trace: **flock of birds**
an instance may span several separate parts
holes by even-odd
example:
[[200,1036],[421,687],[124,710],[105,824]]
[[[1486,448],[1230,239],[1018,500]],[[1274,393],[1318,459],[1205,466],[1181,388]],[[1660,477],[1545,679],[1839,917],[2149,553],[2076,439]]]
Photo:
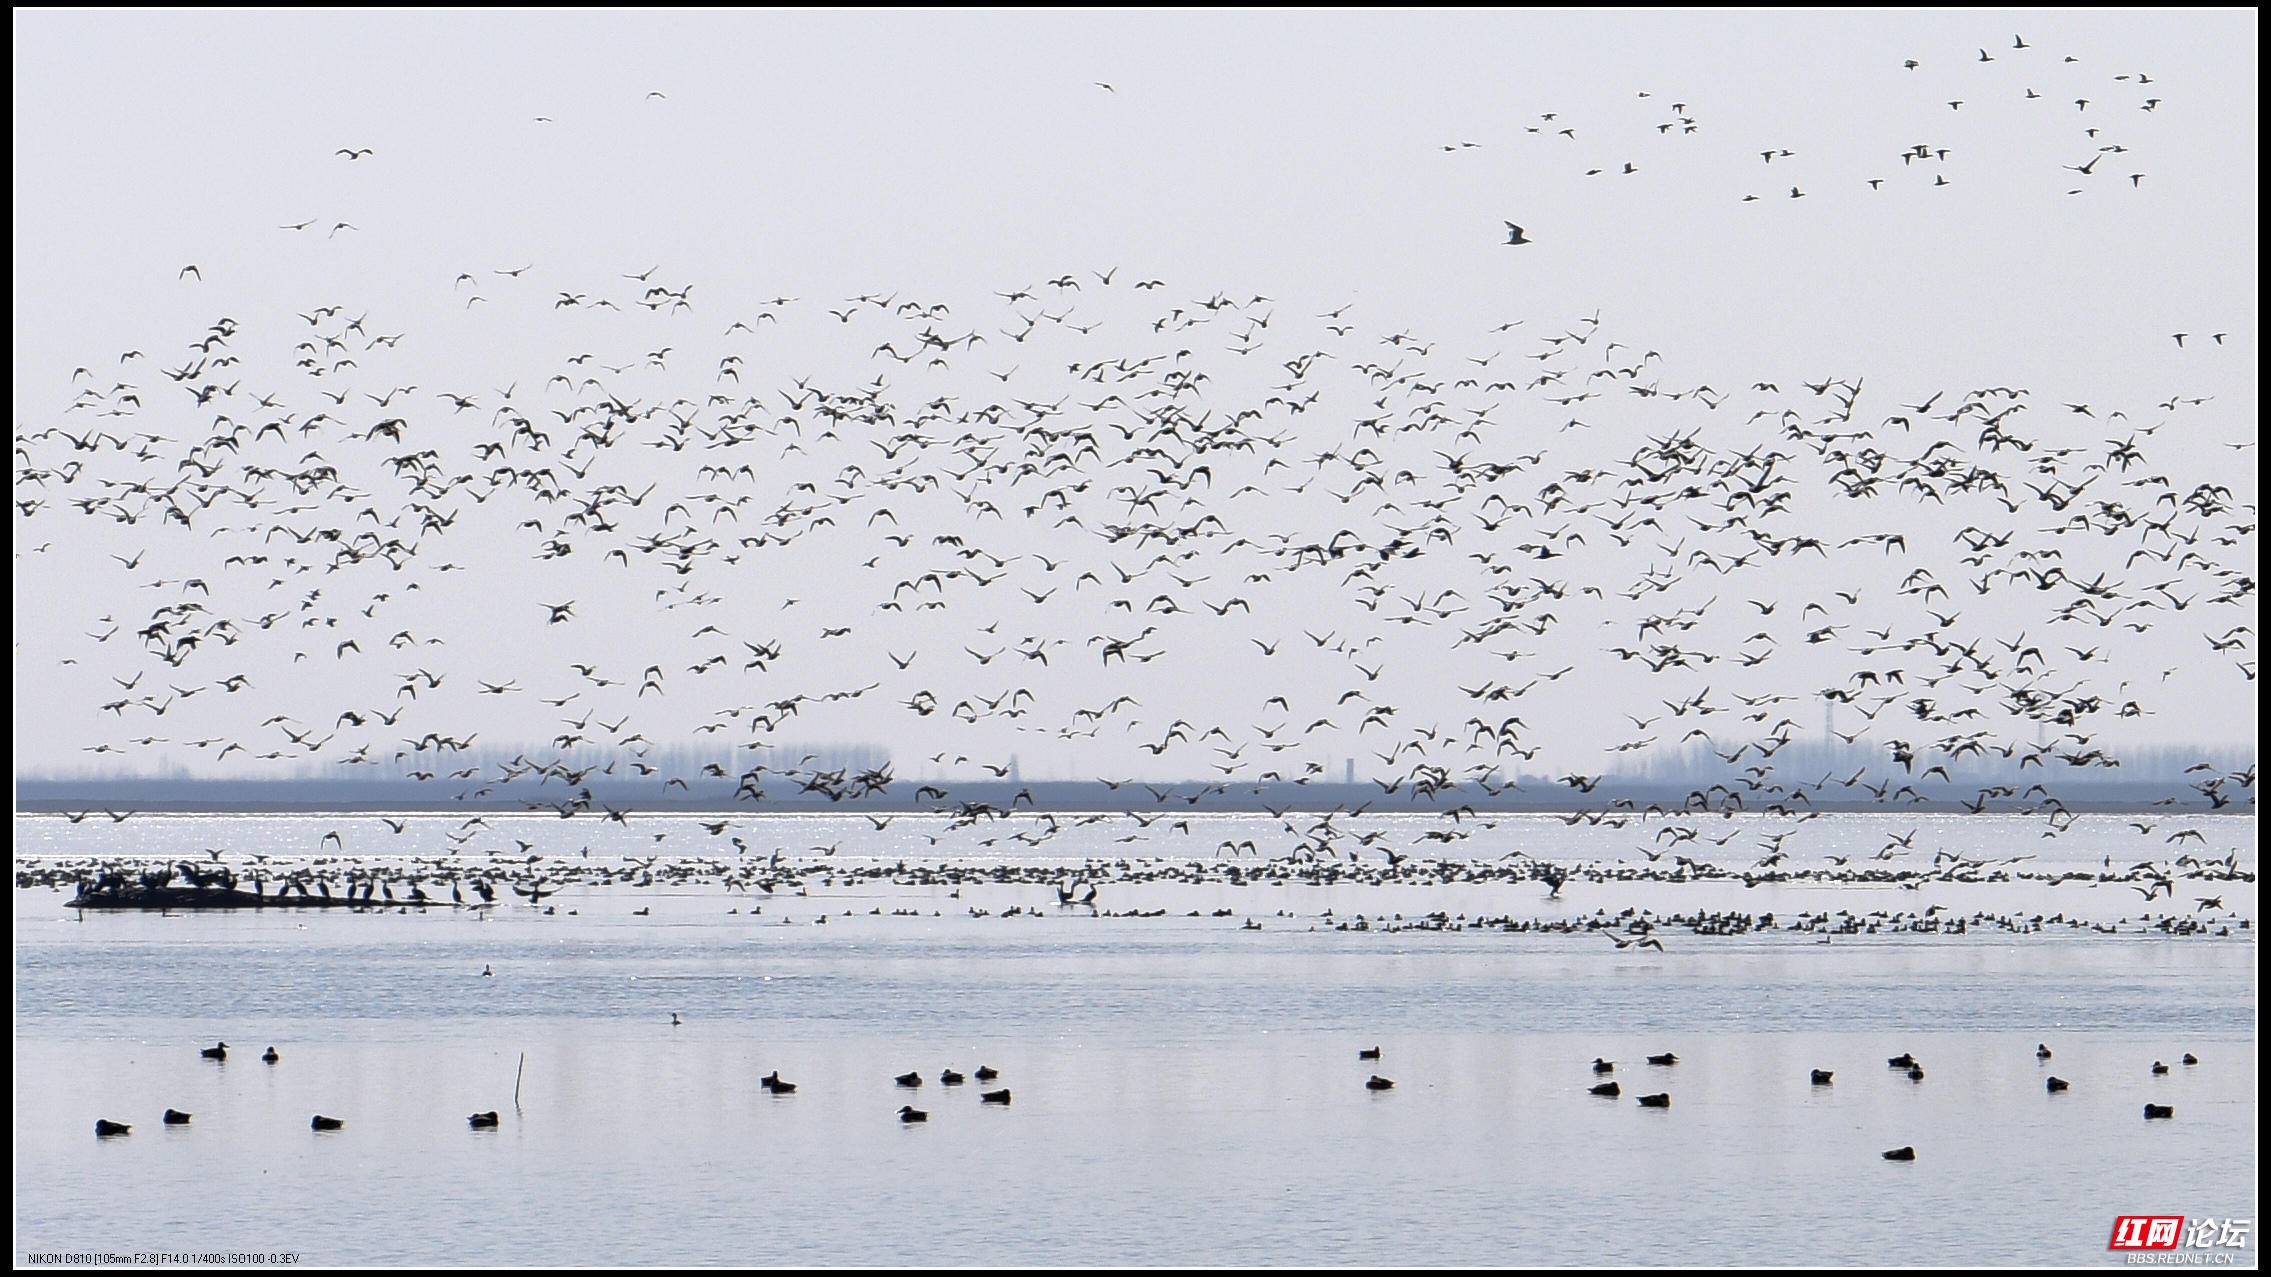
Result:
[[[1828,806],[1949,807],[2037,816],[2045,839],[2075,827],[2062,781],[2120,781],[2120,738],[2182,694],[2254,683],[2255,511],[2222,450],[2253,446],[2196,387],[2117,406],[1997,384],[1886,391],[1855,370],[1804,377],[1698,375],[1595,314],[1554,326],[1515,316],[1479,335],[1370,324],[1358,302],[1318,308],[1110,269],[1069,270],[969,300],[879,290],[835,301],[729,300],[660,266],[598,275],[534,263],[458,272],[447,291],[498,315],[497,348],[556,341],[539,366],[484,379],[439,373],[410,327],[344,299],[215,312],[202,328],[77,367],[52,419],[16,430],[18,565],[82,631],[19,636],[19,669],[85,700],[75,748],[103,766],[421,781],[440,802],[496,803],[631,829],[634,802],[713,794],[728,808],[680,863],[741,887],[813,876],[744,836],[767,802],[904,803],[1033,853],[1103,817],[957,795],[958,777],[1015,778],[1019,746],[1138,763],[1171,783],[1108,777],[1131,843],[1160,843],[1210,799],[1318,785],[1334,756],[1442,821],[1409,841],[1354,825],[1364,804],[1278,817],[1270,838],[1223,842],[1195,873],[1340,882],[1510,875],[1522,881],[1842,878],[1901,884],[2026,876],[2015,865],[1907,843],[1864,864],[1794,870],[1781,843]],[[509,887],[536,905],[582,871],[558,844],[516,869],[471,820],[437,849],[390,818],[391,838],[334,828],[315,845],[74,865],[82,895],[181,885],[416,905]],[[1452,859],[1498,825],[1478,807],[1521,787],[1564,798],[1576,820],[1653,828],[1640,864]],[[2177,880],[2253,880],[2194,823],[2184,855],[2097,875],[2178,906]],[[2255,769],[2204,758],[2154,804],[2180,814],[2252,810]],[[1703,749],[1720,778],[1659,802],[1617,795],[1623,764]],[[895,761],[855,768],[785,761],[814,733],[891,736]],[[1847,716],[1855,766],[1795,774],[1817,707]],[[1732,865],[1702,858],[1708,819],[1742,814],[1764,855]],[[2019,39],[1974,74],[2005,75],[2047,57]],[[1685,102],[1670,102],[1663,137],[1699,129]],[[341,146],[338,163],[382,163],[370,147]],[[2118,92],[2157,93],[2149,76],[2120,74]],[[931,746],[922,784],[898,773]],[[178,288],[222,284],[191,264]],[[1947,159],[1927,141],[1904,164]]]
[[[936,1079],[941,1087],[960,1087],[973,1078],[982,1085],[1000,1079],[1000,1070],[982,1065],[969,1075],[948,1067]],[[1925,1071],[1912,1052],[1904,1052],[1887,1060],[1887,1066],[1916,1084],[1925,1081]],[[758,1079],[758,1086],[776,1098],[795,1094],[799,1086],[782,1078],[777,1069]],[[100,1117],[95,1124],[96,1137],[106,1139],[130,1135],[132,1125]],[[467,1120],[470,1130],[496,1130],[502,1124],[498,1110],[472,1113]],[[1669,1110],[1673,1103],[1670,1091],[1635,1094],[1639,1107]],[[1596,1081],[1586,1089],[1591,1097],[1615,1099],[1624,1094],[1620,1081]],[[1005,1087],[979,1092],[981,1106],[1010,1106],[1013,1092]],[[895,1114],[901,1124],[927,1123],[931,1112],[904,1103]],[[321,1133],[345,1128],[345,1119],[319,1114],[312,1116],[310,1128]],[[1676,1052],[1649,1054],[1645,1061],[1651,1069],[1670,1069],[1682,1063]],[[896,1088],[918,1091],[924,1084],[924,1074],[918,1069],[894,1077]],[[2174,1106],[2145,1102],[2143,1113],[2145,1120],[2173,1119]],[[1396,1082],[1374,1071],[1362,1085],[1374,1093],[1394,1090]],[[1816,1089],[1833,1085],[1835,1070],[1811,1069],[1807,1085]],[[2053,1074],[2045,1074],[2045,1091],[2053,1096],[2072,1090],[2072,1082]],[[168,1107],[161,1118],[166,1126],[188,1126],[194,1115]],[[1596,1079],[1616,1073],[1617,1063],[1597,1056],[1588,1067]],[[200,1051],[201,1059],[225,1064],[228,1050],[226,1041]],[[1913,1145],[1884,1151],[1884,1160],[1916,1161]],[[1384,1048],[1375,1046],[1358,1050],[1359,1062],[1381,1062]],[[2034,1055],[2045,1066],[2054,1056],[2048,1044],[2040,1044]],[[2156,1059],[2149,1070],[2153,1077],[2166,1076],[2171,1067]],[[281,1057],[272,1046],[261,1058],[273,1067]],[[2188,1051],[2180,1058],[2186,1067],[2198,1066],[2199,1059]],[[682,1023],[674,1013],[672,1025]]]
[[[1944,852],[1930,871],[1828,863],[1729,868],[1685,855],[1661,864],[1556,860],[1517,852],[1489,861],[1400,855],[1379,862],[1288,856],[1257,862],[1229,853],[1183,859],[1152,857],[1063,863],[951,856],[932,863],[869,856],[843,858],[550,856],[521,852],[285,859],[252,852],[242,874],[213,858],[151,867],[132,857],[49,857],[19,861],[15,882],[22,889],[75,890],[74,907],[97,908],[139,900],[144,892],[188,883],[190,892],[253,889],[255,897],[363,911],[450,908],[486,915],[517,903],[536,913],[574,917],[640,892],[732,900],[725,913],[786,923],[856,917],[945,917],[946,901],[971,919],[1070,916],[1128,919],[1239,917],[1254,931],[1265,925],[1239,909],[1167,908],[1176,889],[1390,887],[1529,889],[1532,912],[1351,913],[1326,902],[1307,914],[1276,908],[1272,919],[1352,933],[1424,931],[1608,937],[1618,949],[1663,950],[1662,933],[1697,937],[1808,936],[1824,944],[1841,937],[2084,934],[2221,938],[2252,932],[2252,921],[2220,894],[2191,896],[2191,907],[2106,915],[2080,901],[2072,909],[1956,907],[1943,902],[1902,908],[1569,908],[1562,899],[1569,883],[1894,887],[1913,892],[1934,884],[2119,887],[2176,904],[2177,883],[2253,882],[2234,852],[2212,861],[2189,856],[2087,870],[2030,870],[2014,866],[2026,856],[1988,863]],[[857,911],[846,902],[891,898]]]
[[[92,684],[94,720],[118,725],[90,755],[184,748],[202,760],[408,775],[477,798],[512,784],[561,792],[530,807],[621,820],[591,782],[654,773],[643,752],[682,733],[770,746],[791,723],[888,700],[913,733],[961,727],[977,749],[1024,734],[1073,743],[1113,732],[1166,765],[1222,777],[1179,795],[1198,800],[1243,781],[1299,785],[1323,776],[1322,749],[1361,751],[1386,794],[1497,793],[1543,737],[1523,712],[1566,677],[1661,689],[1613,754],[1707,741],[1727,763],[1729,780],[1691,791],[1675,812],[1808,812],[1817,802],[1950,800],[2070,821],[2049,774],[2119,767],[2104,729],[2152,713],[2151,690],[2174,673],[2124,662],[2121,639],[2193,631],[2204,655],[2253,682],[2253,505],[2239,505],[2197,452],[2154,458],[2144,449],[2207,398],[2172,394],[2145,423],[2116,408],[2102,442],[2024,429],[2031,393],[1999,386],[1890,405],[1870,422],[1860,378],[1810,383],[1811,416],[1762,381],[1744,393],[1655,381],[1656,353],[1630,351],[1590,319],[1542,342],[1528,377],[1423,369],[1437,341],[1391,332],[1379,346],[1301,349],[1257,400],[1205,398],[1195,327],[1227,322],[1235,358],[1284,325],[1266,303],[1213,296],[1154,315],[1151,349],[1066,366],[1100,398],[967,402],[893,394],[886,383],[650,402],[571,363],[535,405],[517,386],[476,425],[467,391],[436,421],[390,392],[314,387],[323,411],[288,408],[289,388],[246,390],[226,320],[170,373],[204,410],[144,410],[131,383],[82,390],[67,410],[155,420],[19,433],[19,518],[31,543],[53,518],[125,524],[142,547],[79,593],[104,611],[56,672]],[[460,548],[497,574],[556,565],[609,599],[596,633],[566,604],[545,604],[528,632],[490,609],[451,608]],[[1823,700],[1858,714],[1883,759],[1848,776],[1782,777],[1773,761]],[[654,777],[658,795],[717,780],[753,804],[777,781],[839,801],[892,790],[893,773],[731,767],[724,752],[698,774]],[[491,768],[452,766],[483,732],[490,697],[555,706],[560,731]],[[936,361],[984,332],[940,333],[945,307],[870,295],[844,310]],[[1813,562],[1847,586],[1816,599],[1734,598],[1745,574]],[[1229,666],[1255,689],[1251,707],[1172,700],[1183,662]],[[771,618],[745,601],[748,582],[811,580],[797,565],[833,561],[822,599],[784,598]],[[2210,810],[2252,793],[2254,770],[2207,767],[2193,787]],[[1576,469],[1550,465],[1557,435],[1614,435],[1618,451]],[[452,644],[500,629],[520,644],[493,670],[448,658]],[[863,628],[889,659],[843,679],[845,639]],[[1967,759],[2046,779],[1955,789]],[[1359,416],[1328,443],[1305,418],[1328,395]],[[599,478],[619,449],[637,449],[641,489]],[[367,331],[326,306],[324,343]],[[1961,567],[1910,559],[1936,533]],[[1535,655],[1566,630],[1593,653]],[[1578,799],[1603,779],[1571,770],[1557,781]],[[1528,425],[1490,415],[1529,391]],[[1628,395],[1595,425],[1582,403]],[[664,368],[667,348],[610,371]],[[1083,638],[1062,624],[1083,613],[1103,622]],[[1820,536],[1825,494],[1844,536]],[[155,554],[181,576],[138,571]],[[946,785],[920,793],[954,812]]]
[[[2093,184],[2125,191],[2140,190],[2149,174],[2138,169],[2146,136],[2143,128],[2165,104],[2159,80],[2145,71],[2106,72],[2087,65],[2075,54],[2049,54],[2015,34],[2010,45],[1994,52],[1979,47],[1972,58],[1901,59],[1897,94],[1886,95],[1918,140],[1870,154],[1842,148],[1825,155],[1792,150],[1786,140],[1755,139],[1756,180],[1736,181],[1740,202],[1806,199],[1814,190],[1946,189],[1960,178],[2041,174],[2067,197],[2086,195]],[[1702,107],[1675,95],[1642,90],[1635,99],[1640,109],[1540,112],[1515,133],[1480,142],[1467,138],[1437,144],[1439,152],[1482,160],[1511,150],[1517,158],[1578,179],[1643,180],[1669,170],[1690,181],[1697,175],[1686,152],[1711,145],[1711,169],[1727,172]],[[1534,243],[1511,222],[1509,244]],[[2007,153],[2012,136],[2024,137],[2020,154]]]
[[[971,1075],[949,1068],[942,1071],[937,1080],[942,1087],[961,1087],[973,1077],[981,1084],[1000,1080],[1000,1070],[982,1064]],[[777,1069],[758,1079],[758,1086],[777,1098],[796,1094],[798,1085],[782,1078]],[[473,1112],[467,1119],[470,1130],[494,1130],[502,1126],[499,1110]],[[99,1117],[94,1126],[98,1139],[130,1135],[133,1125]],[[1014,1099],[1010,1087],[979,1091],[981,1106],[1009,1106]],[[310,1128],[321,1133],[345,1129],[345,1119],[318,1113],[311,1118]],[[225,1065],[230,1047],[222,1040],[213,1047],[200,1049],[200,1059]],[[161,1122],[166,1126],[188,1126],[195,1115],[169,1107],[163,1111]],[[928,1122],[930,1113],[904,1104],[898,1111],[898,1120],[906,1124]],[[910,1071],[893,1079],[897,1088],[918,1089],[924,1084],[921,1071]],[[261,1056],[263,1062],[274,1067],[282,1057],[272,1045]],[[678,1015],[672,1014],[673,1027],[682,1023]]]

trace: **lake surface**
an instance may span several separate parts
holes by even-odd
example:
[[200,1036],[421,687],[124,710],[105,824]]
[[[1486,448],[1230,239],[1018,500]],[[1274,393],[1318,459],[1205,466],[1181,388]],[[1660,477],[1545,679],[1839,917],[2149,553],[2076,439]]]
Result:
[[[2120,884],[1938,883],[1916,886],[1572,881],[1558,899],[1535,883],[1266,884],[1105,878],[1101,907],[1170,911],[1140,919],[1062,908],[1048,885],[812,871],[770,897],[702,881],[566,887],[541,910],[513,899],[493,910],[78,915],[48,886],[16,889],[16,1251],[287,1251],[324,1263],[1107,1264],[2103,1263],[2114,1215],[2255,1216],[2256,949],[2252,925],[2175,939],[2140,925],[2141,895]],[[1637,903],[1653,909],[2046,911],[2089,918],[2115,932],[1977,925],[1963,935],[1661,932],[1666,950],[1618,949],[1599,934],[1397,928],[1426,914],[1567,919]],[[88,854],[314,856],[335,827],[359,856],[384,855],[372,816],[136,818],[112,829],[19,817],[18,862]],[[1010,851],[1072,868],[1132,855],[1125,821],[1103,822],[1037,849],[972,847],[942,822],[736,818],[752,847],[838,847],[832,866],[887,865],[916,854],[997,870]],[[2037,822],[1839,818],[1809,824],[1788,848],[1799,862],[1862,853],[1922,825],[1917,844],[2039,856],[2026,867],[2170,856],[2162,840],[2095,817],[2045,846]],[[500,859],[523,837],[577,859],[704,849],[694,818],[656,817],[559,845],[559,821],[499,818],[455,856]],[[1481,863],[1506,850],[1639,864],[1646,827],[1606,832],[1524,817],[1458,849]],[[2239,849],[2248,881],[2184,882],[2152,911],[2254,920],[2253,821],[2197,818],[2212,856]],[[403,835],[420,856],[465,818],[434,816]],[[1194,818],[1193,857],[1233,831],[1263,824]],[[1596,1056],[1614,1061],[1621,1098],[1591,1098]],[[940,1071],[999,1068],[998,1083],[941,1086]],[[130,1137],[96,1140],[97,1116],[135,1124]],[[776,1098],[756,1083],[775,1068],[800,1089]],[[1920,1083],[1884,1063],[1903,1051],[1925,1066]],[[465,1115],[493,1108],[501,1128],[470,1131]],[[2143,1121],[2145,1102],[2173,1104],[2173,1121]],[[167,1106],[195,1114],[187,1128],[159,1124]],[[993,1085],[1013,1090],[1008,1108],[978,1102]],[[1399,839],[1443,823],[1396,818]]]

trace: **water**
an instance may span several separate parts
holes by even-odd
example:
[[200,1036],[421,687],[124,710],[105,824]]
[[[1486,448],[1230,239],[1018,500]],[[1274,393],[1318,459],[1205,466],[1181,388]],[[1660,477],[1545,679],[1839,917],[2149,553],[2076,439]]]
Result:
[[[494,912],[70,915],[49,888],[16,891],[16,1217],[18,1260],[37,1250],[298,1251],[307,1263],[1150,1264],[2101,1262],[2116,1213],[2255,1214],[2255,948],[2252,928],[2221,938],[1976,929],[1966,936],[1667,935],[1668,952],[1617,950],[1598,935],[1332,929],[1320,911],[1582,914],[1648,891],[1683,909],[1698,892],[1737,908],[2037,907],[2133,919],[2140,901],[2123,887],[2007,883],[1922,889],[1575,882],[1554,902],[1535,884],[1310,888],[1156,882],[1108,888],[1107,906],[1171,909],[1157,919],[1086,917],[1034,884],[909,885],[810,877],[804,895],[760,899],[713,885],[569,887],[546,914],[521,904]],[[312,849],[324,830],[369,817],[199,818],[88,827],[19,819],[18,855],[120,847]],[[911,855],[854,827],[741,819],[752,843]],[[2059,853],[2076,862],[2160,850],[2092,820]],[[1807,856],[1883,842],[1881,817],[1809,825]],[[1115,821],[1033,854],[1072,862],[1127,853]],[[937,1073],[999,1067],[1014,1103],[992,1108]],[[2253,917],[2253,883],[2188,883],[2240,913]],[[1616,1060],[1621,1099],[1588,1097],[1595,1055]],[[2212,825],[2211,853],[2252,845],[2252,822]],[[1542,825],[1520,827],[1533,846],[1575,856],[1583,845]],[[598,856],[692,828],[658,818]],[[1946,835],[2011,844],[2015,832],[1958,823]],[[1920,1084],[1884,1065],[1905,1050],[1927,1068]],[[96,1140],[96,1116],[135,1123],[131,1137]],[[776,1068],[800,1090],[774,1098],[755,1079]],[[504,850],[542,825],[496,821]],[[466,1113],[501,1110],[500,1130],[469,1131]],[[2145,1101],[2175,1105],[2173,1122],[2144,1122]],[[168,1105],[197,1115],[187,1129],[158,1124]],[[1670,1110],[1641,1110],[1634,1095],[1671,1093]],[[338,1133],[309,1130],[315,1112],[347,1120]],[[905,1102],[931,1111],[922,1126],[895,1120]],[[196,1056],[219,1038],[233,1047],[225,1064]]]

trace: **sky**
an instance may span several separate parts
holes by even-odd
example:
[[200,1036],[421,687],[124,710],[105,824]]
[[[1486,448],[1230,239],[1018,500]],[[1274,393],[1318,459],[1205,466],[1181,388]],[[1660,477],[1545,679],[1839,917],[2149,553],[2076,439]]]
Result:
[[[98,709],[146,658],[87,637],[177,600],[199,578],[241,617],[272,612],[265,578],[232,595],[211,539],[79,515],[55,480],[28,516],[26,474],[70,459],[51,437],[27,464],[25,434],[89,424],[73,397],[128,382],[148,405],[136,425],[181,441],[214,419],[159,373],[224,315],[246,360],[231,420],[321,409],[292,344],[368,316],[331,388],[419,387],[398,405],[343,404],[328,440],[402,411],[417,441],[462,451],[494,429],[500,402],[542,420],[546,379],[588,350],[626,400],[773,392],[805,376],[847,392],[883,371],[901,400],[1103,392],[1070,374],[1083,360],[1189,354],[1211,405],[1261,401],[1297,354],[1331,351],[1314,410],[1269,420],[1290,457],[1336,452],[1310,493],[1215,502],[1253,452],[1217,459],[1205,500],[1244,533],[1331,538],[1368,469],[1419,496],[1439,482],[1444,436],[1352,438],[1379,386],[1360,366],[1523,371],[1470,451],[1488,458],[1551,450],[1551,478],[1691,429],[1735,452],[1758,443],[1753,412],[1818,406],[1804,382],[1860,383],[1860,425],[1987,387],[2026,387],[2043,447],[2103,448],[2136,429],[2176,491],[2222,482],[2246,531],[2214,559],[2254,572],[2258,22],[2252,11],[1602,12],[1548,13],[16,13],[15,20],[16,767],[97,763],[226,767],[184,739],[247,739],[275,713],[321,728],[343,708],[393,705],[411,657],[372,654],[391,631],[447,639],[418,658],[456,678],[426,728],[538,740],[598,700],[667,741],[767,696],[881,685],[868,697],[801,712],[772,738],[876,741],[950,773],[1017,753],[1028,774],[1189,774],[1222,764],[1191,740],[1148,751],[1174,721],[1230,723],[1262,767],[1269,692],[1328,706],[1348,688],[1455,733],[1476,677],[1574,671],[1522,703],[1544,765],[1601,771],[1652,710],[1698,690],[1804,696],[1877,658],[1851,646],[1868,628],[1933,629],[1896,583],[1920,564],[1954,581],[1968,507],[1838,503],[1809,468],[1792,515],[1825,539],[1913,530],[1914,556],[1776,556],[1718,592],[1696,578],[1654,600],[1616,598],[1655,561],[1695,564],[1676,532],[1613,555],[1599,530],[1552,568],[1604,587],[1519,658],[1469,663],[1442,618],[1396,623],[1449,589],[1470,609],[1498,579],[1448,553],[1394,569],[1396,592],[1364,609],[1347,581],[1312,571],[1257,583],[1251,547],[1178,563],[1190,585],[1073,586],[1024,562],[930,615],[877,611],[894,584],[939,565],[915,545],[877,565],[875,502],[863,494],[823,536],[692,574],[534,558],[535,538],[468,505],[466,535],[417,558],[466,571],[350,572],[312,611],[331,623],[196,666],[210,680],[253,664],[254,696],[186,701],[169,716]],[[2252,739],[2252,638],[2245,677],[2205,638],[2254,621],[2253,599],[2136,634],[2042,628],[2042,602],[2003,588],[1957,601],[1978,634],[2072,642],[2080,678],[2149,712],[2107,724],[2108,741]],[[1707,606],[1695,643],[1728,653],[1779,598],[1778,625],[1842,588],[1861,594],[1836,645],[1788,629],[1770,672],[1668,681],[1608,655],[1645,616]],[[983,517],[966,482],[893,496],[899,529],[1097,569],[1139,557],[1091,535],[1131,468],[1081,497],[1082,528]],[[714,652],[701,623],[787,649],[778,670],[692,675],[650,699],[559,681],[566,660],[592,658],[633,685],[650,659],[677,673]],[[1591,342],[1620,343],[1648,385],[1710,388],[1723,409],[1652,398],[1554,405],[1527,374],[1602,367]],[[889,459],[870,441],[810,439],[808,450],[764,454],[763,507]],[[677,451],[611,450],[588,482],[726,492]],[[911,692],[988,695],[1032,688],[1035,719],[959,723],[902,708]],[[890,363],[930,324],[988,337],[939,369]],[[1159,662],[1090,666],[1095,640],[1166,620]],[[360,508],[402,509],[372,448],[341,464]],[[949,306],[936,321],[828,314],[861,294]],[[1394,742],[1338,725],[1289,756],[1337,760]],[[1121,694],[1144,701],[1084,739],[1046,732]],[[2060,540],[2083,579],[2134,545]],[[981,653],[1037,645],[1049,656],[1006,676]],[[1543,514],[1504,529],[1508,547],[1570,523]],[[1302,652],[1308,623],[1364,647]],[[641,312],[642,289],[661,284],[686,304]],[[522,691],[481,698],[467,684],[517,675]],[[163,742],[93,757],[89,746],[147,735]],[[573,598],[577,617],[552,625],[539,604]],[[683,521],[718,527],[716,507],[689,500]],[[617,297],[627,313],[553,302]],[[1139,614],[1163,592],[1187,614]],[[1246,586],[1247,611],[1207,614]],[[1812,731],[1818,699],[1788,709]]]

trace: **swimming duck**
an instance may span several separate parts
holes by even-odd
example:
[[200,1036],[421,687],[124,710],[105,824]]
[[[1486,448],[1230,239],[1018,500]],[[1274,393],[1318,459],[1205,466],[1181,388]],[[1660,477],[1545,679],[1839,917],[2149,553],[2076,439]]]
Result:
[[274,1064],[280,1060],[280,1055],[274,1047],[270,1046],[263,1054],[261,1058],[265,1063]]
[[1811,1073],[1811,1084],[1815,1086],[1822,1086],[1831,1085],[1834,1074],[1831,1070],[1813,1069]]
[[1380,1047],[1376,1046],[1368,1049],[1360,1049],[1359,1054],[1360,1060],[1377,1060],[1382,1058],[1382,1051]]
[[1011,1090],[1006,1089],[984,1092],[981,1097],[982,1103],[991,1104],[1009,1105],[1011,1101]]
[[469,1126],[474,1129],[497,1128],[500,1124],[500,1114],[494,1110],[486,1112],[478,1112],[470,1115],[468,1119]]
[[1670,1052],[1656,1055],[1647,1056],[1647,1064],[1658,1066],[1670,1066],[1678,1064],[1678,1057]]
[[951,1069],[942,1072],[940,1079],[941,1085],[959,1085],[965,1083],[965,1075]]
[[227,1043],[219,1042],[215,1047],[203,1049],[199,1052],[202,1058],[220,1061],[225,1061],[227,1054]]
[[1667,1092],[1650,1095],[1644,1095],[1637,1098],[1641,1107],[1669,1108],[1671,1104],[1671,1097]]
[[2070,1089],[2070,1082],[2055,1076],[2050,1076],[2046,1082],[2046,1090],[2050,1093],[2058,1093]]
[[929,1115],[925,1112],[909,1106],[902,1106],[898,1115],[902,1123],[918,1123],[927,1121]]
[[981,1082],[993,1080],[999,1076],[999,1071],[991,1067],[982,1065],[974,1073],[975,1078]]
[[116,1122],[105,1119],[98,1119],[95,1125],[95,1133],[101,1138],[127,1135],[131,1130],[131,1125]]
[[1597,1057],[1592,1063],[1592,1071],[1598,1074],[1605,1074],[1613,1072],[1615,1066],[1613,1062],[1609,1062]]
[[1588,1093],[1594,1096],[1609,1097],[1613,1098],[1621,1095],[1621,1089],[1617,1082],[1613,1081],[1593,1086]]
[[2173,1118],[2173,1106],[2146,1103],[2144,1107],[2144,1117],[2148,1120]]
[[311,1119],[311,1129],[319,1131],[335,1131],[343,1128],[343,1120],[318,1114]]
[[895,1080],[897,1085],[902,1087],[919,1088],[922,1083],[921,1075],[917,1072],[911,1072],[897,1076]]
[[1900,1161],[1916,1161],[1916,1154],[1912,1146],[1903,1146],[1882,1153],[1883,1160]]
[[185,1125],[191,1122],[192,1114],[169,1108],[164,1111],[162,1122],[167,1125]]
[[1393,1081],[1377,1075],[1372,1075],[1365,1084],[1368,1089],[1378,1091],[1392,1089],[1395,1085]]

